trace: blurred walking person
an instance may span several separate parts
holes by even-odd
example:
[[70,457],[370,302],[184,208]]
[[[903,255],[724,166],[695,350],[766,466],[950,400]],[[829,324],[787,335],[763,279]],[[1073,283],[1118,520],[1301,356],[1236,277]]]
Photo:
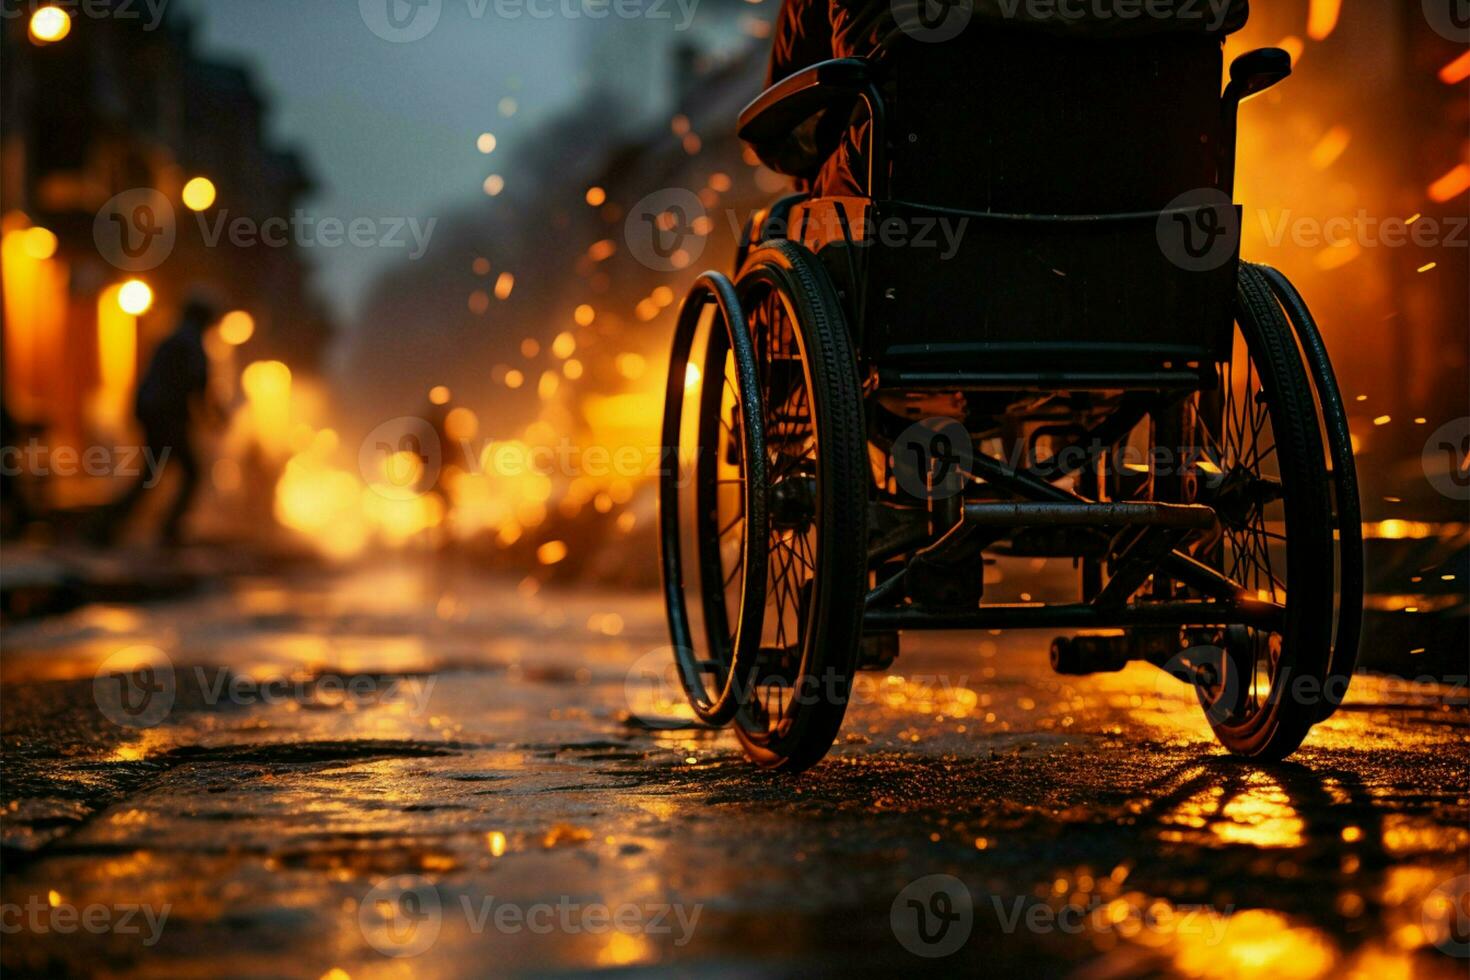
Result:
[[179,544],[183,521],[197,489],[202,466],[191,434],[196,419],[213,423],[223,421],[225,411],[210,395],[208,361],[203,342],[204,334],[218,317],[213,305],[200,298],[191,298],[184,306],[178,327],[156,348],[136,393],[135,413],[144,435],[144,445],[158,464],[158,472],[141,474],[137,482],[108,510],[105,538],[115,541],[149,488],[162,485],[156,479],[172,465],[181,475],[181,482],[161,524],[160,539],[165,545]]

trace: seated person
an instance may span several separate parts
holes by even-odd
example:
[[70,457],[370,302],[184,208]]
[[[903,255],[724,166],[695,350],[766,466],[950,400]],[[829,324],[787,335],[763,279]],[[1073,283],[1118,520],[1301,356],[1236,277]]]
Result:
[[[1155,0],[1151,4],[1130,0],[1057,0],[1041,4],[1022,0],[784,0],[773,31],[773,46],[766,79],[767,87],[814,64],[838,57],[880,57],[908,34],[920,39],[913,43],[934,43],[934,27],[952,17],[967,30],[992,30],[1007,26],[1064,37],[1100,40],[1175,32],[1227,35],[1245,25],[1249,0]],[[868,125],[860,103],[851,107],[820,113],[803,123],[782,143],[754,147],[759,157],[773,170],[796,177],[797,189],[821,196],[862,196],[866,163],[864,159]],[[948,15],[940,3],[953,7]]]

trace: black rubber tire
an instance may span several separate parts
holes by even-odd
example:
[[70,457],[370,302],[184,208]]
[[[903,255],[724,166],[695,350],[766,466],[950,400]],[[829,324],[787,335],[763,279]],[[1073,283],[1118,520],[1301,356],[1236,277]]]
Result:
[[[680,682],[697,718],[715,727],[732,721],[748,691],[759,645],[766,575],[765,537],[741,536],[741,557],[739,601],[733,628],[727,614],[719,535],[711,531],[714,516],[715,444],[727,355],[733,353],[739,386],[736,422],[743,453],[740,463],[745,484],[742,511],[747,520],[764,526],[768,494],[765,447],[758,395],[748,385],[756,367],[746,325],[730,281],[719,273],[705,273],[696,281],[679,312],[671,353],[661,438],[666,454],[659,484],[660,559],[667,620]],[[683,490],[678,457],[687,386],[686,371],[704,308],[718,307],[701,376],[708,378],[717,359],[720,382],[712,400],[708,383],[700,387],[696,426],[695,546],[705,638],[702,655],[697,647],[687,605],[680,502]],[[717,694],[711,696],[702,678],[708,673],[701,664],[715,664]]]
[[1336,535],[1336,618],[1326,697],[1318,720],[1325,720],[1335,712],[1348,688],[1357,663],[1361,634],[1365,580],[1361,503],[1349,425],[1340,390],[1318,327],[1299,292],[1281,272],[1266,265],[1253,264],[1269,285],[1291,321],[1315,391],[1322,436],[1326,443],[1332,468],[1332,513]]
[[1291,327],[1259,271],[1244,265],[1239,276],[1236,319],[1249,355],[1261,377],[1278,460],[1285,527],[1286,599],[1275,678],[1260,708],[1244,717],[1206,712],[1217,738],[1231,753],[1262,761],[1280,760],[1296,749],[1320,715],[1322,686],[1328,670],[1332,645],[1333,581],[1321,571],[1332,566],[1334,554],[1329,506],[1328,475],[1311,384],[1305,371]]
[[[789,241],[773,240],[752,249],[734,286],[742,308],[749,312],[761,296],[779,295],[791,321],[809,397],[816,456],[814,561],[794,689],[801,694],[779,725],[769,729],[761,722],[759,708],[748,704],[736,715],[736,731],[747,757],[762,767],[798,773],[824,758],[840,729],[858,662],[867,582],[866,551],[869,474],[862,397],[851,340],[837,296],[823,268],[807,249]],[[757,342],[756,358],[764,356]]]

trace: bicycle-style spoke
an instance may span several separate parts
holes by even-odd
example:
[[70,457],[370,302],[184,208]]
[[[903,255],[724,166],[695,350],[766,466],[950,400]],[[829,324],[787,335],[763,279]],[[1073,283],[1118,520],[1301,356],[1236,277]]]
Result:
[[[1285,559],[1287,536],[1276,438],[1267,397],[1267,382],[1239,333],[1233,356],[1221,366],[1219,395],[1213,406],[1219,415],[1209,418],[1203,396],[1196,402],[1192,420],[1186,415],[1186,427],[1195,433],[1196,447],[1220,472],[1211,476],[1209,484],[1220,523],[1220,534],[1213,544],[1215,565],[1254,598],[1283,605],[1287,600]],[[1232,661],[1244,688],[1237,709],[1244,714],[1236,722],[1262,711],[1274,684],[1277,658],[1269,652],[1280,647],[1280,634],[1249,629]]]
[[[790,313],[781,297],[773,291],[754,297],[750,305],[750,322],[758,364],[758,379],[764,413],[769,480],[774,494],[780,494],[783,481],[816,479],[816,446],[811,398]],[[783,679],[799,664],[807,629],[804,597],[816,572],[816,547],[810,539],[810,527],[800,527],[801,519],[788,512],[765,529],[748,528],[748,533],[768,534],[767,606],[762,642],[771,646],[767,656],[780,657],[780,664],[770,664]],[[792,681],[788,677],[783,683],[764,684],[760,697],[751,700],[749,720],[772,734],[786,720],[790,698],[781,688]]]

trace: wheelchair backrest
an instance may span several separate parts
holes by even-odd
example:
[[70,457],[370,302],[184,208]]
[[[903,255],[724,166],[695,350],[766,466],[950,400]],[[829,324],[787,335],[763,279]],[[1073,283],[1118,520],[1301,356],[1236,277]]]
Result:
[[1222,163],[1233,151],[1221,113],[1221,40],[1203,34],[1084,41],[1017,29],[981,29],[943,43],[901,42],[888,56],[890,183],[873,203],[877,224],[909,229],[936,220],[950,223],[951,254],[913,247],[871,249],[863,317],[864,347],[895,386],[1027,366],[1040,376],[1062,372],[1162,378],[1162,372],[1187,370],[1209,375],[1211,362],[1227,356],[1237,259],[1237,235],[1203,258],[1172,246],[1177,224],[1206,233],[1236,217],[1221,179]]
[[1184,191],[1217,187],[1226,131],[1221,118],[1222,52],[1220,38],[1206,35],[1167,35],[1100,41],[1073,40],[1019,29],[973,27],[943,43],[901,42],[890,52],[894,97],[889,113],[892,151],[892,197],[946,207],[1025,214],[1095,214],[1159,210]]

